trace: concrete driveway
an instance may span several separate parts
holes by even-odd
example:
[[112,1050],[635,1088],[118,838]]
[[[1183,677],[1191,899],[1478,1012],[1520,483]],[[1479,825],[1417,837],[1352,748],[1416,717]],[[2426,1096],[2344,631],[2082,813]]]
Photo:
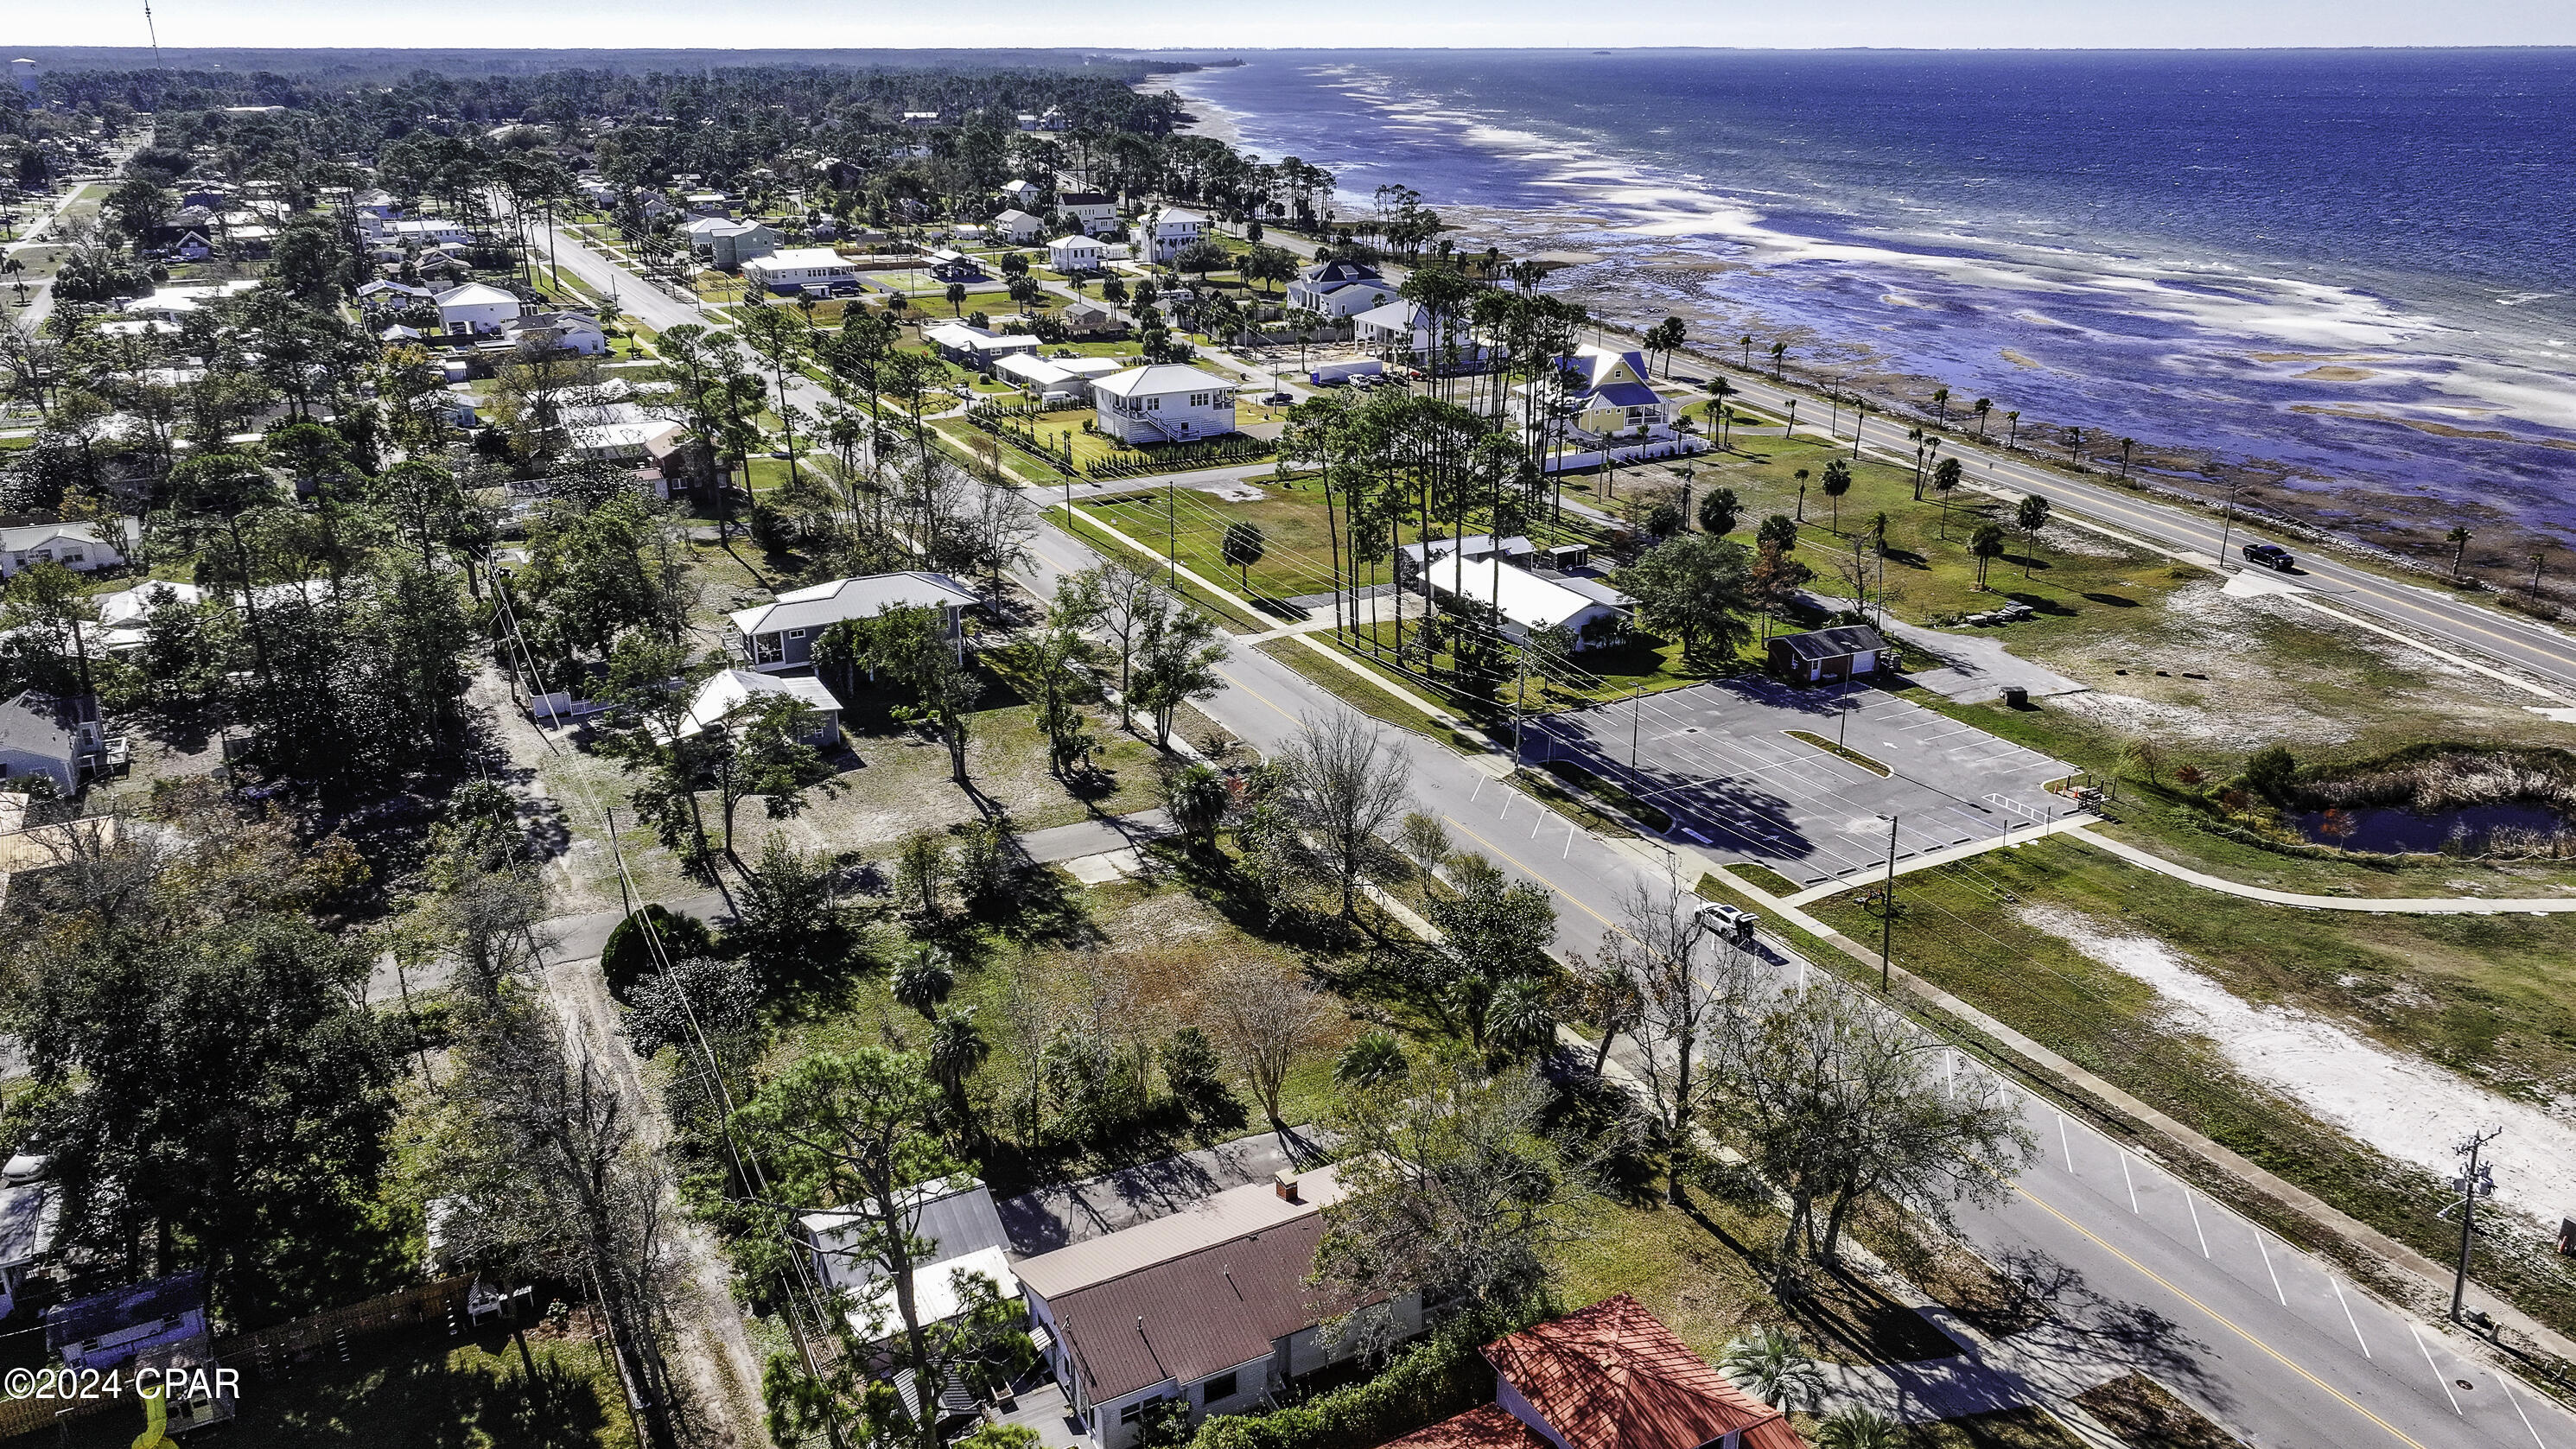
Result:
[[[1758,676],[1712,683],[1534,721],[1524,729],[1523,764],[1568,759],[1674,817],[1674,837],[1693,839],[1725,860],[1758,862],[1803,885],[1863,875],[1886,862],[1889,815],[1896,816],[1896,853],[1899,860],[2032,826],[2067,808],[2044,784],[2074,773],[2072,767],[1878,690],[1860,686],[1798,688]],[[1787,733],[1794,730],[1836,741],[1891,770],[1885,777]]]

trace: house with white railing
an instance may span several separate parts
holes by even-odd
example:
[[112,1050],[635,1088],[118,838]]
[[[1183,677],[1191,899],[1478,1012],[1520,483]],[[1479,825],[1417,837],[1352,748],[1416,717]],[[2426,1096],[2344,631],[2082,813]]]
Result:
[[1158,364],[1136,368],[1099,379],[1092,386],[1098,428],[1130,445],[1193,441],[1229,434],[1236,430],[1234,385],[1192,365]]

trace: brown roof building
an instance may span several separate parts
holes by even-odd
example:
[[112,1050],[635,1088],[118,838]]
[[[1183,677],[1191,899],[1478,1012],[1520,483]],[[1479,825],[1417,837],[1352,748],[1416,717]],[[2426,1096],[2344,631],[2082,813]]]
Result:
[[[1273,1389],[1346,1357],[1358,1346],[1328,1343],[1318,1325],[1352,1306],[1306,1286],[1325,1227],[1321,1211],[1342,1197],[1337,1174],[1329,1168],[1220,1192],[1175,1214],[1015,1264],[1032,1318],[1052,1342],[1048,1351],[1073,1411],[1101,1449],[1128,1449],[1144,1416],[1166,1400],[1183,1400],[1193,1416],[1253,1409]],[[1410,1295],[1392,1307],[1407,1334],[1420,1328],[1419,1302]]]

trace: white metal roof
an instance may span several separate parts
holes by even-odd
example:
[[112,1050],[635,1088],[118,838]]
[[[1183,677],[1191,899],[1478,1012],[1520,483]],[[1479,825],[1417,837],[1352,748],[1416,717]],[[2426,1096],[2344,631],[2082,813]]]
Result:
[[679,732],[684,737],[692,736],[721,722],[730,713],[762,695],[785,695],[819,711],[837,711],[842,706],[821,681],[811,677],[782,677],[729,668],[711,677],[701,687]]
[[872,618],[891,607],[910,605],[964,608],[979,602],[973,591],[947,575],[928,572],[912,571],[833,581],[782,593],[769,605],[732,612],[728,618],[744,636],[785,631],[790,628],[817,628],[849,620]]
[[1527,630],[1567,624],[1590,611],[1616,611],[1616,607],[1515,567],[1490,562],[1469,564],[1459,574],[1435,565],[1426,572],[1433,586],[1479,602],[1494,604],[1504,619]]
[[1163,396],[1215,389],[1231,397],[1235,384],[1202,370],[1185,364],[1157,364],[1139,367],[1101,378],[1094,385],[1095,391],[1119,397]]

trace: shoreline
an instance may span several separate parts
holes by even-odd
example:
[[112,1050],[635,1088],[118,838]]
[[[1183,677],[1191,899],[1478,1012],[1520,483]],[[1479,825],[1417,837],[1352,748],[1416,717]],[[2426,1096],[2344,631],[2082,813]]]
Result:
[[[1682,250],[1677,233],[1606,215],[1569,197],[1563,210],[1512,210],[1468,203],[1436,207],[1462,252],[1497,246],[1508,255],[1589,258],[1553,274],[1546,289],[1586,308],[1596,322],[1634,335],[1669,314],[1683,317],[1697,352],[1743,332],[1790,343],[1792,382],[1862,397],[1882,416],[1901,416],[1954,437],[1975,437],[1974,424],[1961,417],[1967,397],[1938,374],[1902,364],[1867,341],[1833,335],[1746,301],[1710,294],[1704,283],[1733,273],[1766,273],[1764,261]],[[2140,442],[2129,463],[2138,487],[2211,506],[2233,493],[2240,516],[2314,542],[2327,542],[2447,578],[2453,526],[2467,526],[2474,536],[2465,571],[2499,593],[2526,584],[2532,554],[2576,547],[2576,514],[2559,523],[2537,523],[2481,495],[2442,497],[2423,485],[2336,477],[2320,466],[2260,455],[2251,449]],[[2277,410],[2521,449],[2576,451],[2576,440],[2426,419],[2347,398],[2275,403]],[[2310,381],[2367,384],[2374,376],[2344,378],[2333,364],[2387,359],[2384,349],[2325,346],[2288,348],[2251,345],[2232,354],[2246,363],[2308,367],[2330,374]],[[1252,119],[1174,78],[1162,78],[1191,116],[1182,130],[1260,154],[1247,133]],[[2038,437],[2061,437],[2070,425],[2106,445],[2115,440],[2097,424],[2025,408],[2019,425],[2026,453]],[[2007,345],[1995,353],[2017,372],[2053,373],[2049,364]],[[1948,386],[1954,395],[1948,424],[1937,427],[1934,394]],[[2117,477],[2118,465],[2102,466],[2108,448],[2087,448],[2091,472]],[[1340,193],[1345,215],[1367,204],[1365,196]],[[2245,431],[2206,417],[2199,423],[2225,434]],[[1990,432],[2004,432],[2000,397]],[[2187,432],[2196,420],[2182,412],[2174,422]]]

